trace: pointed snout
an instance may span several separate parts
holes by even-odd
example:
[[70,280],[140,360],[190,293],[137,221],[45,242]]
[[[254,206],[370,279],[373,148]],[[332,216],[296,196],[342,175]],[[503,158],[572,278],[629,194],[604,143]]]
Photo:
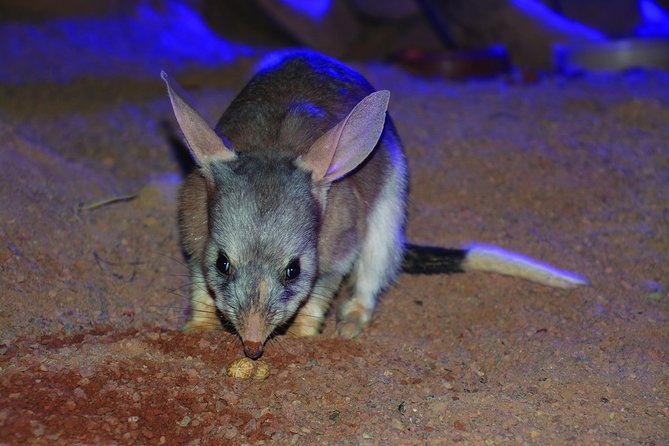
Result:
[[263,346],[266,338],[267,328],[264,315],[256,311],[251,311],[247,316],[241,332],[241,336],[244,348],[244,352],[246,356],[252,359],[258,359],[263,353]]

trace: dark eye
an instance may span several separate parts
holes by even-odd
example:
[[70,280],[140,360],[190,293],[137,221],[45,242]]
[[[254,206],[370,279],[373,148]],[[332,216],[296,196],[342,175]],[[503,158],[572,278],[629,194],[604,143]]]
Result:
[[220,273],[228,277],[231,273],[231,266],[230,262],[228,258],[225,254],[221,252],[218,257],[216,263],[216,267]]
[[296,279],[299,276],[300,272],[300,263],[299,259],[295,259],[290,262],[285,271],[285,278],[287,281],[291,281]]

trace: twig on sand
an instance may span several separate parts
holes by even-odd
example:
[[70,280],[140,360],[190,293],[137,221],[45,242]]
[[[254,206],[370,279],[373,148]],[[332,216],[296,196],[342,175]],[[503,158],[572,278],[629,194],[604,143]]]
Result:
[[94,210],[98,208],[117,203],[122,202],[130,201],[138,197],[139,193],[135,193],[131,194],[111,197],[84,204],[83,203],[78,205],[77,208],[78,211],[87,211]]
[[118,196],[109,197],[104,199],[97,200],[89,203],[80,203],[73,207],[73,211],[75,219],[80,223],[82,223],[80,215],[82,211],[89,211],[98,209],[102,207],[121,202],[125,202],[133,200],[139,196],[139,192],[136,193]]

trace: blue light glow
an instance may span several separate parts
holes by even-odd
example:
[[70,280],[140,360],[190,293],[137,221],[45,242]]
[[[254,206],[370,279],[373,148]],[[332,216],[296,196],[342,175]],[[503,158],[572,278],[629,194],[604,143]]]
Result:
[[288,6],[292,9],[315,20],[319,21],[326,15],[330,8],[332,0],[279,0],[284,4]]
[[0,82],[19,84],[48,81],[65,82],[87,76],[106,78],[122,76],[136,78],[156,78],[162,69],[178,72],[192,66],[216,67],[232,63],[237,57],[253,55],[255,51],[249,46],[227,41],[210,30],[200,15],[185,4],[176,0],[167,0],[154,8],[150,2],[141,2],[130,15],[94,18],[71,18],[52,20],[37,25],[25,23],[0,23]]
[[668,18],[667,13],[656,3],[652,0],[640,0],[639,5],[642,17],[646,20],[651,21],[666,21]]
[[545,5],[537,0],[511,0],[511,3],[516,7],[543,24],[552,31],[562,32],[588,40],[599,41],[605,40],[604,35],[598,31],[578,22],[570,20],[552,11]]
[[310,69],[315,72],[323,73],[326,77],[336,78],[344,83],[350,83],[367,82],[358,73],[339,62],[325,55],[310,50],[298,49],[290,49],[286,50],[278,50],[270,53],[263,57],[256,65],[255,72],[275,69],[281,65],[287,57],[302,56],[303,63],[308,64]]
[[636,34],[640,36],[669,37],[669,13],[662,8],[653,0],[640,0],[639,5],[641,14],[643,21],[642,25],[637,29]]
[[263,57],[255,66],[254,72],[259,72],[261,71],[273,69],[281,64],[285,58],[300,50],[278,50],[269,53]]

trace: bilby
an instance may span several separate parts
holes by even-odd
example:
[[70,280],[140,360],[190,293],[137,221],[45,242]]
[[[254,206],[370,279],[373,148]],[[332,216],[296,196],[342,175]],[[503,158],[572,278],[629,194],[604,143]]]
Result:
[[246,356],[260,358],[267,338],[283,328],[300,337],[317,335],[334,296],[343,285],[349,288],[349,296],[340,304],[337,314],[337,330],[342,337],[355,338],[370,320],[380,293],[394,280],[400,271],[426,273],[482,270],[513,275],[552,286],[567,288],[585,283],[582,277],[495,247],[478,245],[463,249],[422,248],[404,244],[408,170],[403,148],[388,113],[389,91],[376,91],[363,76],[333,59],[311,52],[292,52],[265,64],[242,90],[213,128],[187,101],[179,86],[162,73],[179,127],[198,167],[185,180],[179,196],[179,223],[183,249],[188,259],[192,282],[190,316],[184,328],[188,330],[227,326],[240,336]]

